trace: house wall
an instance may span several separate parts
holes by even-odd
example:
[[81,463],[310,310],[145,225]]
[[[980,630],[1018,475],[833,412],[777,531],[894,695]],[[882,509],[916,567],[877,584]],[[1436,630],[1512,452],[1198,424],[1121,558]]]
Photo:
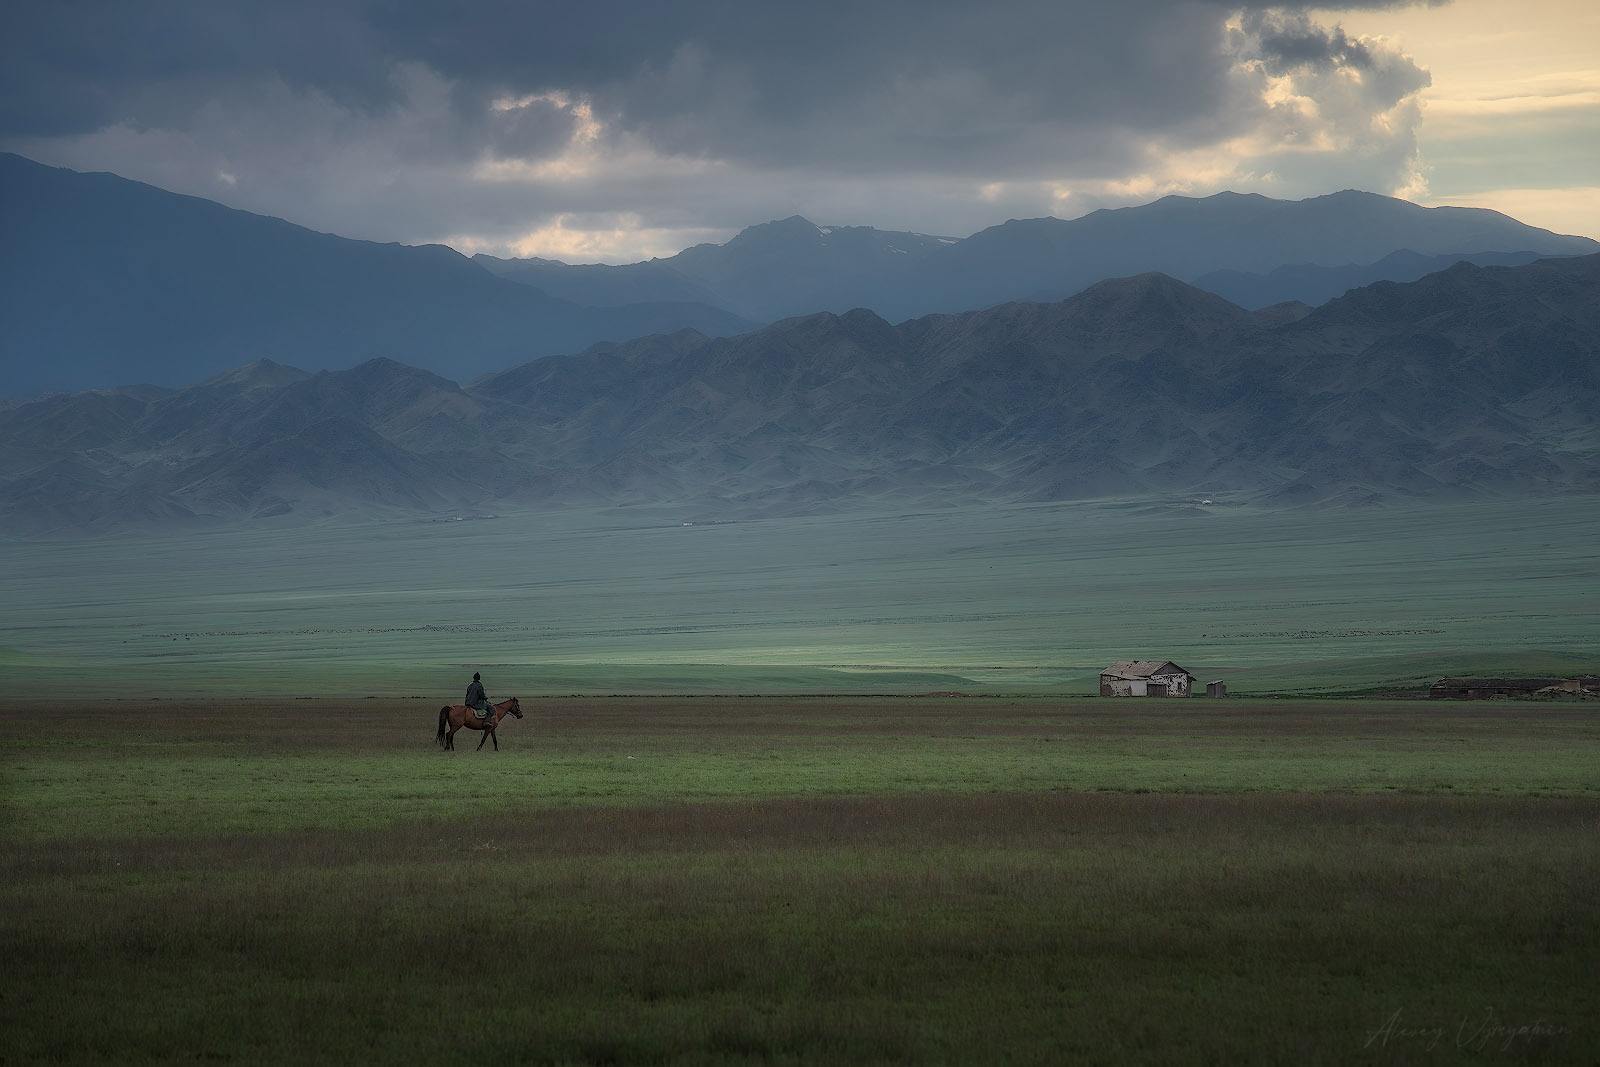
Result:
[[1165,683],[1167,690],[1165,695],[1171,697],[1189,697],[1189,678],[1185,674],[1176,675],[1160,675],[1147,679],[1125,679],[1107,675],[1101,675],[1100,695],[1107,697],[1145,697],[1149,695],[1149,682]]

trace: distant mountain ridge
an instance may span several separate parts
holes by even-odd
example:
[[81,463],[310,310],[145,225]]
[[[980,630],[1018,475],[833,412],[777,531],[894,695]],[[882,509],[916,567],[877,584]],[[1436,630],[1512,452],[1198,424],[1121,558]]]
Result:
[[635,299],[694,299],[765,322],[821,310],[843,310],[871,304],[883,279],[900,273],[909,263],[959,240],[871,228],[818,226],[799,215],[746,228],[724,245],[699,244],[668,258],[620,266],[571,265],[549,260],[503,260],[480,254],[473,259],[500,276],[533,286],[561,298],[584,302],[610,301],[623,294]]
[[680,331],[532,361],[463,385],[385,358],[317,375],[263,361],[182,390],[120,389],[50,397],[0,412],[0,528],[26,534],[231,521],[302,522],[330,515],[421,517],[499,507],[670,502],[690,516],[745,517],[868,508],[934,507],[1111,496],[1349,506],[1438,494],[1520,496],[1600,490],[1600,254],[1487,269],[1463,263],[1411,283],[1378,282],[1313,309],[1250,311],[1159,273],[1104,281],[1067,300],[925,317],[894,325],[867,310],[801,316],[732,338]]
[[1330,267],[1311,264],[1284,265],[1265,273],[1226,270],[1210,272],[1194,279],[1194,284],[1251,310],[1295,300],[1315,307],[1350,290],[1385,281],[1414,281],[1463,261],[1478,266],[1521,266],[1547,256],[1536,252],[1479,252],[1425,256],[1408,249],[1400,249],[1373,263]]
[[664,259],[617,267],[466,258],[442,246],[410,247],[348,240],[105,174],[80,174],[0,153],[0,401],[52,390],[103,388],[137,382],[183,387],[256,359],[332,371],[384,356],[461,381],[537,358],[684,328],[727,337],[782,318],[864,307],[891,321],[983,308],[1017,300],[1057,300],[1108,278],[1154,271],[1209,286],[1253,307],[1270,297],[1316,305],[1343,283],[1419,275],[1415,257],[1505,262],[1508,255],[1590,255],[1600,246],[1590,239],[1555,235],[1483,209],[1425,207],[1353,190],[1294,203],[1234,192],[1198,199],[1170,196],[1140,207],[1097,211],[1076,220],[1014,220],[962,239],[853,227],[817,226],[799,216],[749,227],[724,245],[699,245]]
[[[1138,207],[1101,210],[1071,221],[1050,218],[1010,221],[962,239],[848,227],[818,226],[799,216],[746,229],[725,245],[699,245],[675,256],[616,267],[476,258],[504,276],[571,299],[600,300],[608,293],[691,296],[760,321],[863,306],[894,322],[931,313],[955,313],[1012,301],[1062,299],[1106,278],[1158,271],[1255,307],[1290,299],[1317,305],[1349,288],[1379,280],[1412,280],[1464,258],[1483,264],[1525,262],[1536,257],[1600,253],[1600,242],[1553,234],[1486,209],[1423,207],[1393,198],[1349,190],[1294,203],[1254,194],[1219,193],[1202,199],[1172,196]],[[1301,270],[1252,283],[1248,275],[1268,275],[1292,266]]]
[[93,388],[135,382],[184,386],[260,357],[324,370],[348,367],[377,356],[396,358],[463,379],[550,353],[577,351],[599,340],[617,340],[690,326],[711,334],[743,332],[756,324],[703,304],[652,302],[616,307],[583,307],[495,277],[452,250],[441,246],[410,247],[349,240],[105,174],[82,174],[0,154],[0,396],[22,397],[45,390]]

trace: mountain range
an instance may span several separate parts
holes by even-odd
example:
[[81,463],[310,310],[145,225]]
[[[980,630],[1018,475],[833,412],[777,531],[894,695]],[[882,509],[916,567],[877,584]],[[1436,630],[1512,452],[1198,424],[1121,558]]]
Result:
[[28,535],[245,520],[290,523],[343,515],[437,518],[507,507],[650,502],[678,505],[685,517],[735,518],[858,508],[893,508],[1131,496],[1157,500],[1345,505],[1441,494],[1521,495],[1600,490],[1600,254],[1498,268],[1460,263],[1411,283],[1377,282],[1312,308],[1294,303],[1252,311],[1159,272],[1104,281],[1060,302],[1023,302],[893,324],[867,309],[813,313],[726,338],[686,329],[529,361],[463,384],[385,357],[315,374],[263,359],[187,388],[131,387],[48,396],[0,412],[0,529]]
[[542,355],[575,351],[594,343],[689,327],[711,334],[744,332],[757,324],[704,304],[655,302],[609,307],[582,306],[496,277],[448,247],[372,243],[341,238],[109,175],[46,167],[14,155],[0,154],[0,397],[133,383],[186,386],[259,357],[336,370],[382,355],[464,377],[499,369]]
[[1172,196],[1138,207],[1101,210],[1070,221],[1049,218],[1010,221],[962,239],[852,227],[818,226],[799,216],[748,228],[724,245],[699,245],[671,257],[617,267],[573,266],[545,260],[497,260],[481,254],[474,259],[501,276],[577,302],[618,302],[624,299],[695,300],[764,322],[826,310],[841,313],[862,306],[893,322],[924,315],[979,309],[1014,300],[1060,300],[1104,279],[1155,271],[1195,284],[1250,309],[1293,299],[1316,306],[1351,288],[1381,280],[1414,280],[1463,259],[1482,265],[1524,263],[1541,257],[1600,253],[1600,244],[1587,238],[1555,235],[1486,209],[1429,208],[1365,192],[1346,191],[1292,203],[1253,194],[1221,193],[1201,199]]
[[664,259],[618,266],[464,257],[447,248],[351,241],[106,174],[80,174],[0,153],[0,399],[141,383],[170,387],[189,386],[255,360],[337,372],[381,356],[461,382],[541,357],[688,328],[710,337],[731,337],[787,317],[865,308],[892,322],[1025,300],[1059,300],[1107,278],[1159,271],[1253,308],[1290,299],[1316,305],[1348,288],[1385,278],[1409,280],[1463,258],[1480,263],[1525,262],[1540,256],[1593,254],[1600,243],[1556,235],[1484,209],[1427,208],[1354,190],[1296,202],[1228,192],[1201,199],[1172,196],[1140,207],[1098,211],[1077,219],[1014,220],[962,239],[853,227],[818,226],[798,217],[749,227],[724,245],[699,245]]

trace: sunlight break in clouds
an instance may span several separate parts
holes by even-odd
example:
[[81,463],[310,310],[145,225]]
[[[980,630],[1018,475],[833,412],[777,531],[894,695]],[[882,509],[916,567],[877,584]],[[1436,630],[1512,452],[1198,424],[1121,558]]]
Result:
[[1431,84],[1431,74],[1391,43],[1380,38],[1348,35],[1339,24],[1329,29],[1303,15],[1287,16],[1268,11],[1247,13],[1229,24],[1234,77],[1264,109],[1256,128],[1232,143],[1240,166],[1293,189],[1303,189],[1317,172],[1334,179],[1332,191],[1346,186],[1336,181],[1340,176],[1365,177],[1365,186],[1354,180],[1347,184],[1393,195],[1415,195],[1425,188],[1416,136],[1422,117],[1417,95]]
[[[476,170],[477,176],[492,180],[515,178],[538,181],[569,181],[590,177],[600,160],[598,145],[602,131],[589,102],[581,99],[575,101],[565,92],[548,92],[540,94],[528,94],[518,98],[501,98],[491,102],[488,108],[493,136],[526,124],[538,127],[549,123],[540,121],[541,113],[556,113],[570,122],[570,133],[566,143],[554,157],[531,162],[513,157],[492,158],[481,162]],[[497,136],[493,148],[505,147]]]
[[[1069,219],[1098,207],[1133,205],[1168,195],[1203,196],[1223,190],[1251,191],[1292,200],[1351,187],[1410,198],[1425,195],[1427,188],[1416,134],[1422,118],[1418,94],[1430,84],[1430,73],[1384,38],[1348,36],[1340,26],[1325,27],[1305,16],[1268,11],[1235,15],[1226,25],[1229,78],[1236,93],[1232,125],[1213,140],[1186,143],[1181,137],[1152,137],[1141,142],[1139,169],[1114,176],[1047,181],[1049,213]],[[989,199],[999,199],[998,182],[985,190]]]
[[545,226],[510,240],[498,237],[490,239],[472,235],[456,235],[443,238],[438,243],[446,244],[467,255],[482,253],[503,258],[535,258],[554,259],[570,263],[627,263],[657,257],[669,257],[691,244],[716,239],[717,234],[694,235],[679,229],[651,228],[635,213],[608,218],[601,216],[563,215],[557,216]]
[[460,249],[628,262],[799,213],[816,222],[963,236],[1011,218],[1076,215],[1174,193],[1199,197],[1230,188],[1294,200],[1349,188],[1454,202],[1540,189],[1550,210],[1571,211],[1600,168],[1599,15],[1590,0],[1420,2],[1410,7],[1363,0],[1332,10],[1175,0],[1116,6],[1087,0],[918,0],[818,0],[810,6],[744,3],[733,18],[722,0],[547,6],[512,0],[409,0],[392,6],[287,0],[268,6],[194,0],[135,6],[119,0],[14,0],[0,8],[0,147],[52,165],[106,171],[349,237],[415,243],[445,239]]

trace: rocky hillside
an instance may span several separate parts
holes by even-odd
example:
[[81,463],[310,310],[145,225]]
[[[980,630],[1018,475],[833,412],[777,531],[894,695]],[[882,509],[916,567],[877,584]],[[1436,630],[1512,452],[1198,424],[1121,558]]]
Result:
[[24,533],[211,521],[300,521],[332,514],[429,516],[501,506],[653,501],[679,503],[687,513],[733,517],[852,508],[915,507],[1121,495],[1339,505],[1432,494],[1531,495],[1600,489],[1600,255],[1507,268],[1461,264],[1413,283],[1378,283],[1311,310],[1294,304],[1251,312],[1159,273],[1103,282],[1072,298],[891,324],[869,311],[803,316],[728,339],[684,331],[538,360],[462,385],[388,359],[314,375],[264,361],[183,390],[133,388],[50,397],[0,412],[0,525]]

